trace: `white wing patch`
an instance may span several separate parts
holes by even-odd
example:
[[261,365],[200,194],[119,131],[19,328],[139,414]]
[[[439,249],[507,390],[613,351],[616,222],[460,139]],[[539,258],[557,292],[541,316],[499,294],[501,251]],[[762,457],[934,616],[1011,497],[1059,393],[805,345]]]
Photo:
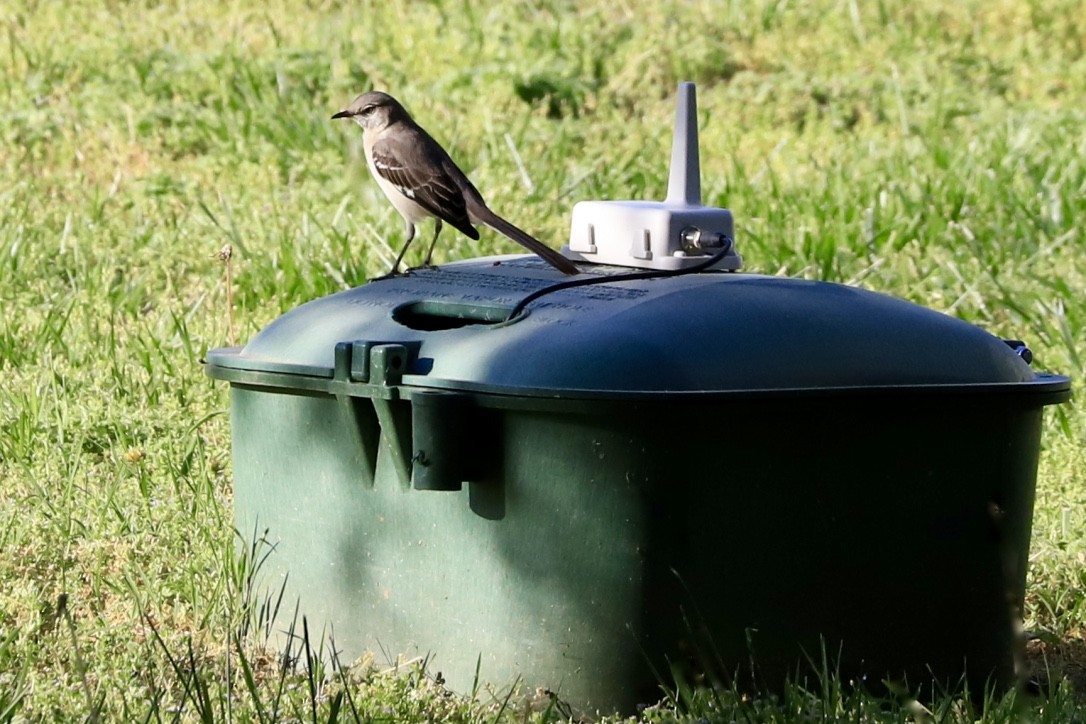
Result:
[[382,175],[386,179],[399,191],[404,195],[413,200],[416,199],[416,189],[398,182],[398,180],[406,170],[405,165],[389,163],[384,156],[380,158],[374,158],[374,166]]
[[380,157],[374,156],[374,164],[378,169],[385,170],[392,172],[404,170],[404,165],[390,163],[385,159],[388,157]]

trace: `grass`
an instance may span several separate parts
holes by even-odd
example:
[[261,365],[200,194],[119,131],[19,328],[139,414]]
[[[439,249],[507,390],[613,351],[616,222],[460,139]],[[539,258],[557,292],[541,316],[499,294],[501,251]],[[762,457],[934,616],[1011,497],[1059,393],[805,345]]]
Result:
[[[0,577],[0,720],[556,720],[566,715],[561,703],[531,692],[452,695],[420,661],[388,674],[364,663],[325,668],[304,650],[283,661],[267,655],[246,625],[260,613],[245,585],[256,555],[239,546],[232,526],[227,391],[204,377],[198,359],[230,335],[221,247],[233,246],[233,313],[241,341],[290,308],[384,272],[401,237],[401,223],[366,175],[357,131],[327,118],[370,86],[391,90],[449,147],[495,207],[555,246],[563,242],[573,202],[591,198],[663,198],[675,84],[698,81],[705,202],[733,209],[747,270],[851,283],[888,292],[975,322],[998,335],[1027,339],[1041,367],[1073,376],[1081,393],[1086,351],[1086,253],[1086,56],[1077,0],[1020,0],[890,3],[883,0],[598,2],[271,2],[254,9],[232,2],[155,3],[29,0],[0,9]],[[1047,415],[1025,618],[1045,687],[1039,695],[991,700],[984,720],[1068,721],[1086,711],[1086,465],[1082,408],[1066,406]],[[652,721],[973,720],[981,715],[964,698],[946,697],[928,708],[861,697],[830,681],[754,701],[728,690],[679,690],[641,715]],[[437,261],[517,248],[490,233],[476,243],[447,231]]]

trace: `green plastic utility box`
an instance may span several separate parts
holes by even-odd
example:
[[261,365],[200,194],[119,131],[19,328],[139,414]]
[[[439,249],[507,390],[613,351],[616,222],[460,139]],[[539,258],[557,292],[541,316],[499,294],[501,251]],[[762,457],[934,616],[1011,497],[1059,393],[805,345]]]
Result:
[[[305,304],[273,322],[243,347],[209,351],[207,373],[230,383],[237,527],[244,533],[266,530],[275,547],[262,568],[266,590],[285,588],[283,610],[305,615],[311,633],[331,636],[343,662],[368,650],[381,655],[426,655],[454,689],[469,690],[476,676],[495,685],[545,686],[580,709],[626,709],[659,699],[659,684],[690,673],[775,687],[824,655],[847,678],[907,680],[908,685],[1014,683],[1043,408],[1069,398],[1069,379],[1032,372],[1022,350],[963,321],[876,293],[834,284],[720,271],[631,280],[629,268],[585,263],[585,277],[601,283],[551,291],[511,321],[503,321],[524,296],[561,280],[558,274],[532,257],[497,257],[457,263],[373,283]],[[680,194],[664,203],[578,207],[567,255],[583,260],[616,257],[613,236],[637,266],[677,269],[698,256],[698,239],[731,240],[731,216]],[[624,236],[615,231],[630,218],[663,214],[660,226]],[[716,255],[718,269],[735,269],[737,254]],[[679,246],[661,252],[659,234]]]
[[476,260],[364,286],[304,305],[273,322],[245,347],[210,351],[207,372],[231,383],[236,523],[241,532],[268,529],[276,547],[264,567],[273,591],[285,580],[288,603],[298,599],[312,631],[325,627],[348,659],[364,651],[434,655],[433,664],[455,688],[470,688],[479,656],[484,680],[547,687],[580,706],[610,708],[651,701],[657,682],[650,667],[705,666],[699,652],[728,672],[748,661],[748,637],[765,683],[779,684],[806,652],[820,659],[822,639],[845,673],[926,682],[934,675],[952,682],[963,672],[1012,682],[1017,623],[1023,597],[1043,406],[1068,399],[1069,380],[1035,373],[1008,344],[962,321],[878,294],[826,283],[724,272],[556,291],[515,322],[497,325],[518,297],[555,279],[536,260]]

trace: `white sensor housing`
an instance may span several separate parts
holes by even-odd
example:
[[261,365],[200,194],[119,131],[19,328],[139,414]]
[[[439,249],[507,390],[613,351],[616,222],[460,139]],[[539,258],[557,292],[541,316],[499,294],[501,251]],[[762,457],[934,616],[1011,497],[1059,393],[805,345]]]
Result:
[[[665,270],[682,269],[702,262],[716,251],[712,246],[712,240],[727,239],[732,248],[712,269],[732,271],[741,268],[742,259],[734,250],[734,226],[731,212],[726,209],[702,206],[695,86],[692,82],[683,82],[679,86],[667,197],[665,201],[585,201],[577,203],[573,209],[569,244],[562,248],[563,255],[573,259],[602,264]],[[708,247],[698,243],[709,240]]]

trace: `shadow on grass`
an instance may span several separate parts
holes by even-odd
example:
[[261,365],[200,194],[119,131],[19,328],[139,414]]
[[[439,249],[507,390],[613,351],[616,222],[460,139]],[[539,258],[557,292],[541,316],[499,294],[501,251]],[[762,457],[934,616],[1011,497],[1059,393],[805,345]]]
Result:
[[639,707],[639,719],[647,721],[741,722],[816,721],[1012,722],[1025,721],[1051,722],[1082,721],[1086,708],[1086,639],[1030,635],[1026,648],[1026,658],[1017,685],[998,684],[992,679],[978,689],[977,682],[964,674],[955,682],[931,676],[929,680],[898,680],[864,677],[859,680],[844,673],[838,662],[842,654],[823,643],[819,652],[808,652],[784,680],[764,674],[759,665],[755,637],[747,631],[748,660],[728,669],[707,629],[695,624],[700,615],[696,610],[683,613],[687,644],[678,658],[670,658],[668,670],[653,670],[666,699],[654,707]]

